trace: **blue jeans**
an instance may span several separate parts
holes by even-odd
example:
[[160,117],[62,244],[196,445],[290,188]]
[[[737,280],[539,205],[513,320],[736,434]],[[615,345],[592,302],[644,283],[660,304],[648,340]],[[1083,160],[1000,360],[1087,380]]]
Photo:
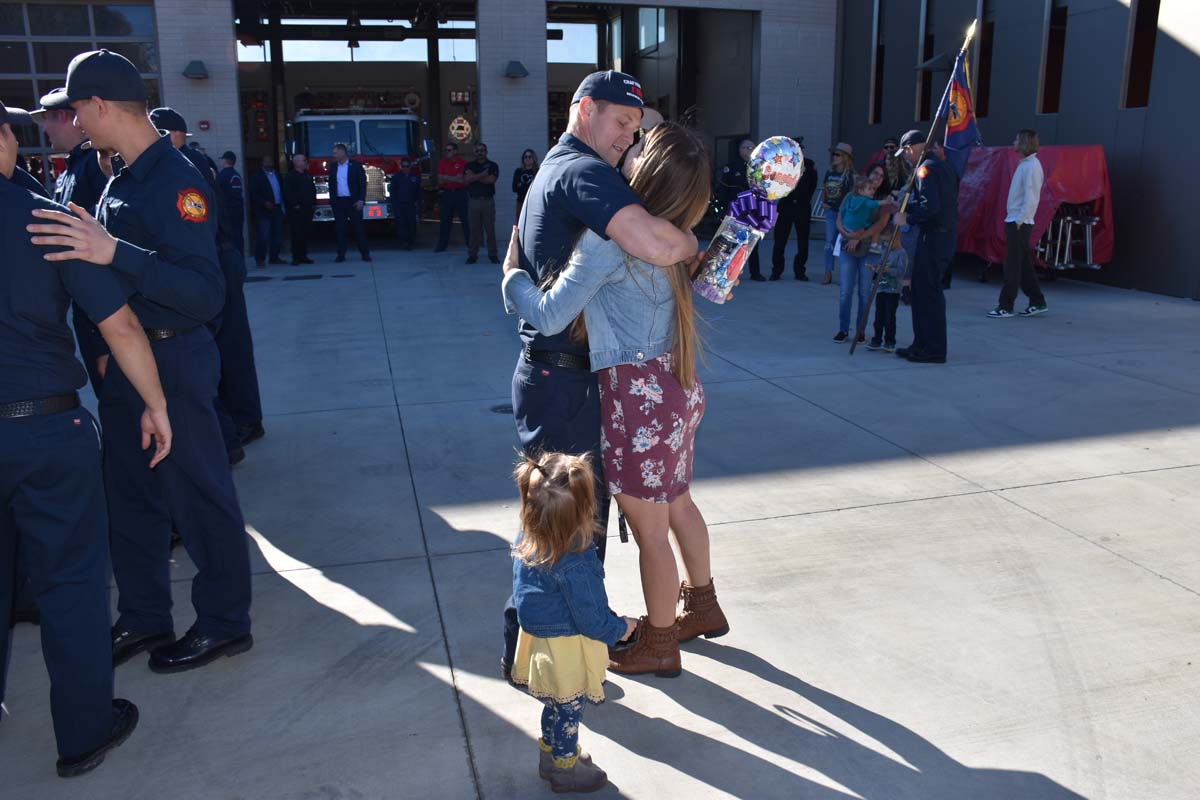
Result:
[[825,217],[825,242],[824,246],[825,274],[828,275],[832,274],[834,267],[834,248],[839,234],[836,223],[838,211],[834,209],[826,209],[824,213]]
[[[867,306],[872,282],[870,270],[863,255],[850,254],[843,251],[839,257],[839,331],[852,332],[850,325],[850,316],[856,286],[859,300],[859,310],[858,319],[860,324],[864,324],[868,311]],[[866,251],[865,243],[860,246]]]

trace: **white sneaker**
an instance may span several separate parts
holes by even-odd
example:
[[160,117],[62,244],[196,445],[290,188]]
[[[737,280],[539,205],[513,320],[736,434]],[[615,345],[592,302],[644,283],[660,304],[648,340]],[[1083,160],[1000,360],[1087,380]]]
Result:
[[1011,312],[1006,310],[998,306],[997,307],[988,312],[987,313],[987,317],[995,319],[1010,318],[1015,315]]
[[1045,303],[1041,305],[1029,305],[1024,311],[1020,312],[1020,316],[1029,317],[1040,315],[1048,312],[1048,307]]

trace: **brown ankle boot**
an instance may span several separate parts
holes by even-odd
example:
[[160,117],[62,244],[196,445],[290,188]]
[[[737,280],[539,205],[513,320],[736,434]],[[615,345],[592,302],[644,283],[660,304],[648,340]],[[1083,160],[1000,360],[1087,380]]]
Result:
[[636,674],[653,673],[658,677],[676,677],[682,672],[679,645],[676,633],[676,626],[656,627],[650,625],[647,618],[643,616],[638,625],[636,642],[628,647],[613,652],[610,657],[609,670],[621,674]]
[[677,618],[678,640],[681,644],[702,635],[710,639],[725,635],[730,630],[729,625],[717,601],[714,584],[711,580],[708,585],[701,587],[691,587],[684,581],[681,585],[681,597],[685,603],[682,615]]

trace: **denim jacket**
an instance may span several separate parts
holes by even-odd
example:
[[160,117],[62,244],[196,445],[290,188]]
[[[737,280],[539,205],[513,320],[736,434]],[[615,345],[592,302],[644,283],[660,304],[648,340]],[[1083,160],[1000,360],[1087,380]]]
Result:
[[624,253],[614,241],[604,239],[588,229],[581,237],[568,263],[549,290],[542,292],[524,270],[515,270],[504,277],[502,288],[506,311],[510,314],[517,313],[544,334],[551,335],[566,329],[580,312],[584,312],[588,333],[591,367],[595,371],[620,364],[638,364],[662,355],[671,349],[675,305],[668,272]]
[[581,635],[613,645],[626,633],[625,621],[609,609],[604,583],[604,570],[593,545],[584,551],[565,555],[553,564],[533,568],[517,558],[513,558],[513,596],[520,626],[529,634],[544,638]]

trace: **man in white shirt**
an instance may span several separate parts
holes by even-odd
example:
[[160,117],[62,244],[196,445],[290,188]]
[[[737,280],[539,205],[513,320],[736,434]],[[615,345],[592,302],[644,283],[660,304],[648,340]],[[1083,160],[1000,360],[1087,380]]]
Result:
[[1030,247],[1030,238],[1044,180],[1043,168],[1036,156],[1039,145],[1038,133],[1030,129],[1021,129],[1014,140],[1013,148],[1022,158],[1013,174],[1007,201],[1005,224],[1006,236],[1006,251],[1004,267],[1004,282],[997,307],[988,312],[988,316],[995,319],[1012,317],[1018,288],[1027,296],[1029,303],[1026,309],[1020,312],[1020,316],[1034,316],[1046,313],[1048,309],[1038,281]]
[[348,246],[348,228],[353,227],[356,241],[363,261],[371,261],[362,213],[365,204],[366,182],[365,170],[361,164],[349,159],[347,144],[338,143],[333,146],[334,165],[330,169],[330,198],[334,216],[337,245],[336,263],[344,262]]

